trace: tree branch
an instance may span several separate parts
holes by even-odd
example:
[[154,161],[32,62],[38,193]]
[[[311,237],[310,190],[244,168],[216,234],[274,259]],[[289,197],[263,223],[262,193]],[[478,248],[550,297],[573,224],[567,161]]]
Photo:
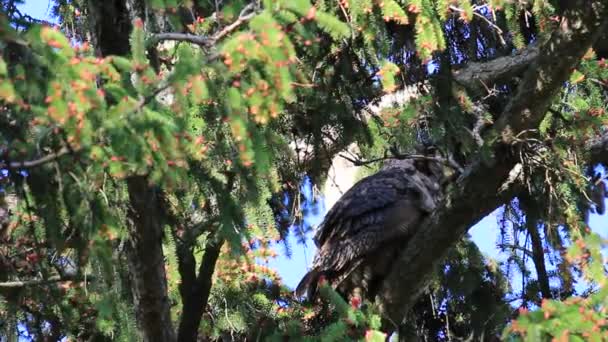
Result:
[[59,151],[44,156],[38,159],[26,161],[12,162],[0,162],[0,169],[10,169],[14,170],[17,169],[22,169],[33,168],[53,161],[65,155],[70,153],[70,149],[66,147],[62,147]]
[[524,72],[539,55],[539,47],[536,45],[531,45],[515,54],[516,55],[500,57],[486,62],[472,63],[467,64],[465,68],[453,71],[453,77],[454,81],[463,86],[472,93],[479,94],[488,89],[494,84],[511,78]]
[[532,257],[536,272],[538,282],[541,292],[542,298],[552,299],[552,295],[549,278],[546,268],[545,261],[545,255],[543,245],[543,241],[539,233],[539,226],[540,220],[538,209],[534,204],[529,194],[525,194],[519,198],[521,205],[525,213],[525,227],[530,235],[532,247]]
[[527,70],[515,94],[497,121],[486,142],[500,159],[485,163],[480,156],[467,167],[459,179],[448,187],[441,207],[428,217],[403,248],[389,275],[379,291],[376,300],[382,310],[394,323],[399,324],[405,315],[425,288],[434,270],[448,249],[465,234],[468,229],[497,207],[517,195],[517,187],[511,187],[499,194],[498,190],[518,161],[509,153],[508,144],[518,133],[530,128],[537,128],[554,98],[588,49],[608,22],[608,5],[601,0],[591,1],[573,1],[565,11],[560,26],[546,43],[539,49],[538,56]]
[[[212,278],[220,252],[222,246],[225,240],[217,236],[216,231],[210,231],[207,237],[203,258],[199,267],[198,275],[195,274],[195,267],[196,263],[192,249],[196,239],[204,230],[200,229],[200,223],[196,226],[190,227],[183,242],[178,245],[178,259],[180,275],[182,276],[182,283],[180,286],[180,294],[182,298],[183,308],[178,331],[178,342],[197,342],[199,329],[203,314],[206,309],[212,286]],[[228,195],[232,192],[236,178],[236,174],[232,172],[228,172],[226,185],[224,190]],[[207,224],[211,226],[216,226],[216,220],[212,220]]]
[[450,161],[444,158],[413,154],[403,154],[393,155],[375,158],[370,159],[366,160],[356,159],[349,157],[343,154],[339,154],[340,157],[350,162],[355,166],[362,166],[390,159],[406,159],[421,160],[434,161],[451,167],[455,166]]
[[150,39],[147,44],[148,46],[152,46],[157,44],[163,41],[171,41],[186,42],[191,43],[205,47],[209,47],[213,45],[212,38],[210,37],[202,36],[189,33],[184,33],[169,32],[165,33],[161,33],[155,34]]
[[523,246],[511,244],[497,244],[496,247],[502,251],[509,249],[513,251],[517,250],[521,251],[524,255],[531,258],[533,254],[532,255],[532,251],[529,250]]
[[199,268],[198,275],[187,293],[182,294],[183,304],[183,308],[178,333],[178,342],[193,342],[197,341],[198,335],[198,330],[205,308],[206,308],[212,285],[212,278],[218,258],[220,254],[220,250],[224,241],[222,238],[218,241],[211,239],[206,243],[203,259]]
[[511,56],[499,57],[486,62],[471,63],[467,64],[464,68],[453,71],[454,81],[464,87],[473,94],[480,94],[489,89],[495,84],[501,81],[505,81],[523,73],[538,57],[540,50],[537,45],[531,45]]
[[[37,159],[24,161],[11,161],[13,162],[0,161],[0,169],[9,169],[11,170],[28,169],[37,167],[56,160],[65,155],[79,152],[79,150],[68,147],[62,147],[59,151],[52,153],[46,155]],[[142,109],[146,105],[150,103],[155,97],[163,91],[169,88],[169,85],[165,84],[157,88],[148,96],[140,98],[135,108],[132,112],[136,112]]]
[[186,33],[176,33],[174,32],[154,34],[147,43],[148,46],[153,46],[163,41],[176,41],[193,43],[202,47],[211,47],[217,43],[221,39],[231,33],[244,23],[248,21],[256,15],[256,5],[252,3],[245,6],[240,13],[238,18],[232,24],[228,25],[210,37],[202,36]]
[[[77,281],[81,281],[85,280],[81,277],[67,275],[65,276],[52,276],[46,279],[34,279],[18,281],[14,281],[0,282],[0,290],[5,289],[13,289],[34,286],[46,285],[60,282]],[[93,280],[89,278],[88,280]]]
[[578,65],[581,59],[608,24],[606,17],[608,13],[608,4],[598,1],[581,1],[570,1],[567,6],[572,6],[565,10],[558,28],[547,42],[541,47],[539,55],[529,67],[514,96],[507,105],[502,115],[496,122],[493,134],[500,134],[503,142],[508,144],[518,133],[528,129],[536,129],[544,117],[551,103],[560,91],[572,72]]

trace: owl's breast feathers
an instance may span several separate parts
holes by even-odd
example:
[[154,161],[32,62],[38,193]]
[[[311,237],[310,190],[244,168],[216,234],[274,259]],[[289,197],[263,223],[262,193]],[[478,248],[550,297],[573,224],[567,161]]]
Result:
[[[327,214],[314,237],[318,250],[313,261],[312,269],[304,276],[296,289],[296,295],[302,296],[305,292],[310,300],[315,296],[319,279],[323,278],[333,287],[349,292],[347,284],[359,282],[368,282],[379,273],[387,271],[387,263],[394,258],[394,253],[377,253],[381,248],[391,246],[394,251],[395,241],[403,241],[423,217],[435,209],[436,199],[439,188],[433,180],[412,168],[399,167],[383,170],[358,182],[340,198]],[[364,270],[365,275],[352,273],[356,270]]]

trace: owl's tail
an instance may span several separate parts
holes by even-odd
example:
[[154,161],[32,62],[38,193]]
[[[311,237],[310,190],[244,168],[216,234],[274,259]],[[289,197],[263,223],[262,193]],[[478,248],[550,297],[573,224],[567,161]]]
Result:
[[312,300],[316,294],[319,279],[322,275],[323,272],[321,272],[316,268],[311,269],[301,280],[296,288],[295,293],[297,297],[303,297],[305,293],[308,300]]

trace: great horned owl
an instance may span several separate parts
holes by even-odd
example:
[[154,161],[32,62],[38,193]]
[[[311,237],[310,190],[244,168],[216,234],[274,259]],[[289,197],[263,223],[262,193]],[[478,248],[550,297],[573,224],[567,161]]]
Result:
[[423,167],[413,160],[401,160],[393,159],[387,161],[379,172],[361,180],[345,193],[329,211],[315,234],[314,241],[318,248],[311,270],[303,277],[296,290],[296,295],[301,296],[305,293],[310,300],[315,296],[319,280],[322,278],[345,297],[355,295],[360,297],[373,298],[379,284],[389,271],[392,264],[407,238],[420,223],[423,218],[434,210],[440,191],[440,168],[434,163],[425,162]]

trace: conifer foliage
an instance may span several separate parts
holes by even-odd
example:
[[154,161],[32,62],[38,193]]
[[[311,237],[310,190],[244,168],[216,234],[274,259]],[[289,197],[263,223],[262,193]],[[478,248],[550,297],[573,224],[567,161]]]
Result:
[[[37,20],[18,10],[19,0],[0,0],[0,334],[11,341],[25,334],[35,340],[256,341],[270,340],[383,341],[394,332],[400,340],[498,339],[536,341],[607,340],[606,304],[608,299],[602,237],[588,228],[589,212],[604,214],[606,190],[602,166],[608,164],[607,121],[608,37],[601,36],[608,24],[608,6],[603,1],[337,0],[125,0],[107,1],[55,0],[52,6],[54,24]],[[296,297],[269,263],[280,252],[298,248],[287,239],[293,233],[303,241],[312,228],[303,218],[311,205],[300,189],[305,179],[317,185],[324,181],[333,158],[341,155],[371,174],[387,158],[417,158],[421,146],[436,146],[446,173],[441,205],[408,241],[375,301],[345,298],[325,284],[320,284],[320,297],[310,302]],[[505,262],[485,258],[465,234],[468,228],[499,206],[500,249],[507,258]],[[418,96],[376,112],[369,110],[384,96],[406,88],[415,88]],[[351,143],[360,147],[357,155],[342,154]]]

